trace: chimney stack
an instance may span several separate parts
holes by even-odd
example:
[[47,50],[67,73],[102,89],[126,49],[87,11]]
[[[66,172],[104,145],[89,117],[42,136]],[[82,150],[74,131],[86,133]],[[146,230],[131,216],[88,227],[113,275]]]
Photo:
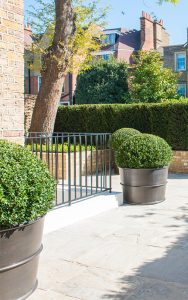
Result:
[[150,14],[146,13],[147,12],[142,11],[142,15],[140,19],[141,21],[141,49],[144,50],[149,50],[154,49],[154,36],[153,25],[154,21]]
[[27,33],[31,33],[32,35],[32,31],[30,21],[28,20],[26,25],[24,27],[25,30],[29,32]]
[[164,23],[162,19],[158,21],[159,20],[154,20],[151,15],[143,11],[142,13],[141,22],[141,49],[144,50],[158,49],[162,47],[170,45],[169,44],[169,36],[164,27]]

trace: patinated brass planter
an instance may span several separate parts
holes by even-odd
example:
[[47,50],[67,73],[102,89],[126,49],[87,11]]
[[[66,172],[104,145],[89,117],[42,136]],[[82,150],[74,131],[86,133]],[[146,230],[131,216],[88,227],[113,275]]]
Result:
[[34,222],[29,223],[25,225],[11,229],[3,230],[0,231],[0,299],[5,300],[20,300],[25,299],[33,293],[37,286],[37,276],[39,256],[42,249],[42,236],[43,232],[44,218],[41,218]]
[[165,200],[165,196],[166,188],[168,173],[168,166],[163,168],[153,169],[130,169],[126,168],[122,169],[120,167],[120,177],[121,183],[123,190],[123,202],[126,203],[138,205],[139,204],[145,205],[150,204],[155,204],[161,202]]

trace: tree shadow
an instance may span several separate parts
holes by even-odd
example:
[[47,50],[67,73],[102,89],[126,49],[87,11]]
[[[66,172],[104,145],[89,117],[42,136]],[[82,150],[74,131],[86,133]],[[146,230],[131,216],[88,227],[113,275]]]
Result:
[[[122,277],[117,280],[121,287],[120,291],[110,291],[101,298],[104,299],[129,300],[188,300],[188,261],[187,257],[188,251],[188,233],[184,233],[166,248],[162,257],[145,262],[143,265],[133,270],[133,275],[125,276]],[[165,225],[167,235],[163,238],[167,238],[175,232],[178,227],[184,226],[186,232],[188,225],[188,206],[183,206],[178,209],[180,215],[172,218],[178,223],[176,224]]]
[[180,173],[169,173],[168,178],[171,179],[176,179],[174,180],[181,179],[179,180],[184,179],[188,179],[188,174]]

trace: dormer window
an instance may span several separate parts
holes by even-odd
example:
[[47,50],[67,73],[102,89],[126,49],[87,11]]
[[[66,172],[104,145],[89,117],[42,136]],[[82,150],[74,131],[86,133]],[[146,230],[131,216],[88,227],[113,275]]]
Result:
[[113,33],[111,34],[106,35],[105,42],[105,44],[110,45],[114,45],[116,42],[117,38],[117,34]]
[[111,29],[107,30],[104,30],[103,32],[105,39],[104,37],[103,43],[107,45],[114,45],[117,41],[118,37],[122,34],[121,33],[119,30],[115,29]]

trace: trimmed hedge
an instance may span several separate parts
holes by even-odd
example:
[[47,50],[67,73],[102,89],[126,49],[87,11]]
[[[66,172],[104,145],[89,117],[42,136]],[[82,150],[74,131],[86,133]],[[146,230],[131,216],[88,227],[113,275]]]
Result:
[[54,132],[108,132],[112,133],[121,128],[125,127],[134,128],[143,133],[150,133],[164,138],[171,146],[175,150],[188,150],[188,99],[175,101],[170,101],[162,103],[150,104],[121,104],[117,105],[113,104],[109,105],[79,105],[66,107],[64,106],[59,107],[56,120],[55,128]]

